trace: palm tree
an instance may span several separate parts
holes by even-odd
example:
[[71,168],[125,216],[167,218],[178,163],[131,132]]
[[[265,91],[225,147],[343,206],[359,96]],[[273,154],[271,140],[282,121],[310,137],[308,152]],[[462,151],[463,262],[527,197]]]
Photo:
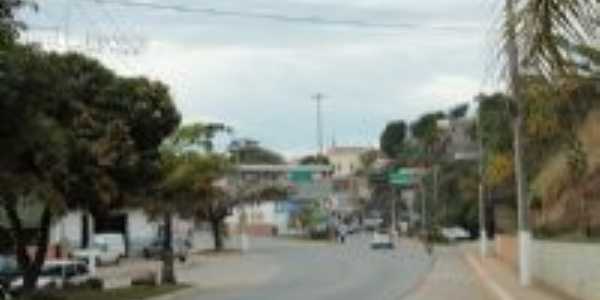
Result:
[[575,44],[589,44],[590,40],[595,34],[597,23],[597,0],[506,0],[514,10],[514,19],[510,16],[511,12],[507,11],[505,27],[506,32],[510,32],[514,27],[516,41],[522,50],[523,54],[522,61],[526,67],[534,69],[546,76],[552,76],[563,73],[568,72],[571,65],[568,51],[564,45]]
[[553,80],[564,75],[573,70],[566,45],[587,43],[594,34],[595,10],[596,0],[505,0],[505,20],[503,25],[505,46],[507,57],[508,80],[515,107],[515,114],[513,122],[514,134],[514,154],[517,195],[519,206],[520,268],[521,283],[526,286],[530,283],[528,246],[530,238],[528,219],[528,203],[526,173],[523,164],[524,142],[524,101],[521,80],[521,68],[525,67],[530,71],[537,71],[549,80]]

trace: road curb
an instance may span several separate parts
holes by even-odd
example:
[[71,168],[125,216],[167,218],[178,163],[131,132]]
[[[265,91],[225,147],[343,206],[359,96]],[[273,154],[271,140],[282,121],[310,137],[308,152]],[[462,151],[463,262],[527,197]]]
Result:
[[196,293],[198,293],[202,290],[199,288],[194,286],[190,286],[177,291],[170,293],[169,293],[155,297],[144,299],[139,299],[142,300],[172,300],[176,299],[180,297],[191,296],[195,294]]

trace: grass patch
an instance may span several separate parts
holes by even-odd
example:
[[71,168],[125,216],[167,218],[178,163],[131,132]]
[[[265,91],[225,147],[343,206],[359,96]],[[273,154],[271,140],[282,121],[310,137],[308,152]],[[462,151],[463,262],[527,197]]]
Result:
[[86,289],[78,290],[62,291],[50,296],[51,299],[70,300],[140,300],[147,299],[175,292],[190,287],[186,285],[166,285],[164,286],[135,286],[110,290],[98,290]]

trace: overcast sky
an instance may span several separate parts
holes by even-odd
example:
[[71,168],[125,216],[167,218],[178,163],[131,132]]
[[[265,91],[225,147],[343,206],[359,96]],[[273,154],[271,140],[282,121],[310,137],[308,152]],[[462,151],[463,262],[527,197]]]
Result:
[[[334,137],[338,145],[375,145],[386,122],[397,119],[411,120],[427,111],[449,108],[458,103],[469,101],[480,91],[488,91],[497,87],[494,72],[498,66],[494,58],[495,43],[494,30],[498,17],[498,3],[493,0],[189,0],[153,1],[165,5],[180,5],[179,10],[121,5],[115,2],[153,2],[145,0],[44,0],[37,13],[23,16],[32,26],[26,39],[42,41],[50,47],[64,48],[66,38],[69,48],[84,51],[99,58],[124,75],[143,74],[168,83],[185,121],[222,121],[234,126],[239,136],[255,138],[266,146],[292,156],[316,151],[315,105],[310,96],[319,91],[327,96],[323,104],[325,141],[329,145]],[[119,40],[118,48],[106,41]]]

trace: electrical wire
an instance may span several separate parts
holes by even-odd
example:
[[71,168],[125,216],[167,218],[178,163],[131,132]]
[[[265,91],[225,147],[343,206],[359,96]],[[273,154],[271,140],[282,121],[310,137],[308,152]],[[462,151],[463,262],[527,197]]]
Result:
[[87,0],[92,2],[119,5],[129,7],[143,8],[157,10],[164,10],[182,13],[197,13],[217,17],[231,17],[261,19],[279,22],[294,23],[302,23],[316,25],[341,25],[364,28],[395,29],[399,29],[403,30],[420,28],[447,31],[466,31],[474,28],[469,26],[462,27],[458,26],[426,26],[415,23],[386,23],[376,22],[354,19],[335,19],[318,16],[295,16],[287,14],[277,13],[267,13],[211,8],[203,8],[172,4],[168,4],[152,2],[146,2],[130,0]]

